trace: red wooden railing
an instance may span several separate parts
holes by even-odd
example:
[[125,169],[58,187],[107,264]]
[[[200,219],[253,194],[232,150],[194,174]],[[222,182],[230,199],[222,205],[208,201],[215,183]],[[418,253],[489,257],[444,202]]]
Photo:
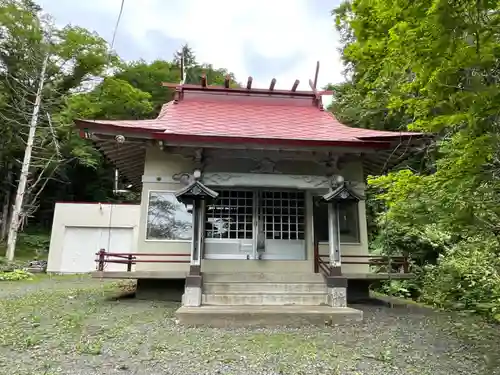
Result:
[[[341,264],[354,264],[385,267],[387,273],[399,272],[408,273],[410,272],[410,258],[407,256],[395,256],[373,255],[341,255]],[[325,255],[315,254],[315,271],[316,273],[320,272],[326,275],[330,275],[330,270],[329,255]]]
[[316,264],[317,262],[317,267],[315,267],[318,271],[315,272],[317,273],[321,273],[326,276],[330,275],[330,265],[328,259],[326,262],[319,254],[317,257]]
[[[129,273],[132,269],[132,265],[139,263],[190,263],[190,259],[164,259],[166,257],[170,257],[177,258],[182,257],[187,258],[191,257],[189,253],[118,253],[106,252],[105,249],[101,249],[96,255],[97,271],[104,271],[106,263],[123,264],[127,264],[127,270]],[[137,257],[159,257],[163,259],[137,259]]]
[[[394,271],[395,266],[397,270],[401,270],[405,273],[409,273],[410,263],[408,256],[398,256],[376,255],[378,256],[370,255],[342,255],[342,264],[355,264],[375,266],[386,267],[387,272],[390,273]],[[354,259],[355,261],[349,260],[347,259]],[[357,259],[363,259],[357,261]]]

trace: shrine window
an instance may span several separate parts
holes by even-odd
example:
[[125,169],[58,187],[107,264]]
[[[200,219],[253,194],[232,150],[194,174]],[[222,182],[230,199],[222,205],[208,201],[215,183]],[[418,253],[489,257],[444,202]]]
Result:
[[259,204],[261,212],[261,217],[263,221],[263,227],[266,239],[283,240],[304,240],[305,236],[305,194],[299,191],[293,192],[267,191],[260,194]]
[[206,205],[205,212],[205,237],[213,239],[253,239],[253,191],[218,190],[219,196],[213,203]]
[[[359,222],[358,201],[343,201],[338,203],[337,203],[340,238],[340,243],[351,243],[356,244],[360,243]],[[320,202],[320,197],[315,197],[314,202],[314,223],[315,233],[319,242],[329,242],[328,219],[328,204]]]
[[173,192],[163,191],[150,191],[148,197],[146,233],[146,240],[161,241],[191,241],[192,237],[192,213],[189,207],[178,201]]

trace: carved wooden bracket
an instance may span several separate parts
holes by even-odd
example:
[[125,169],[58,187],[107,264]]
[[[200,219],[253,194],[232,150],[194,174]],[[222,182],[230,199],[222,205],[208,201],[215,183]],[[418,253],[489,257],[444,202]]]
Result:
[[191,173],[185,172],[180,172],[173,175],[172,176],[172,180],[180,183],[187,186],[187,185],[191,184],[194,180],[194,178]]
[[261,173],[263,174],[268,173],[272,173],[276,174],[281,172],[277,170],[276,166],[276,162],[269,158],[264,158],[260,159],[251,159],[257,162],[257,166],[249,172],[254,173]]

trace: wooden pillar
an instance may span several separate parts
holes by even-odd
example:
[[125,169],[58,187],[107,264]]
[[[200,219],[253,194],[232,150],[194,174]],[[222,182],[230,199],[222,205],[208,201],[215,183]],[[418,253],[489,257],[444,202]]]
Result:
[[200,224],[199,220],[200,202],[199,200],[194,200],[192,204],[192,219],[193,217],[192,234],[191,248],[190,265],[193,266],[201,266],[200,249],[200,242],[199,238],[200,230],[199,231]]
[[329,203],[328,215],[329,235],[330,274],[327,278],[327,284],[329,304],[334,307],[347,307],[347,279],[342,275],[341,266],[340,234],[338,204],[339,206],[339,201],[352,200],[360,201],[360,197],[347,186],[342,177],[342,182],[337,183],[329,192],[323,196],[324,201]]
[[189,184],[176,193],[176,197],[182,202],[186,204],[192,204],[192,216],[193,222],[189,272],[186,278],[185,291],[182,300],[183,306],[200,306],[202,301],[202,286],[203,284],[201,268],[201,260],[203,256],[204,245],[205,203],[205,199],[215,199],[219,194],[206,186],[199,180],[201,173],[198,169],[193,172],[193,179]]
[[197,265],[201,265],[201,260],[203,259],[204,251],[204,239],[205,217],[205,207],[206,203],[204,199],[202,199],[196,202],[197,206],[197,215],[196,213],[197,221],[197,253]]
[[200,306],[202,297],[202,282],[201,261],[203,252],[204,207],[204,201],[201,199],[194,199],[192,203],[193,207],[192,210],[193,224],[192,231],[191,252],[189,273],[186,278],[185,292],[183,296],[183,306]]
[[328,202],[328,216],[329,238],[329,254],[330,274],[327,278],[328,300],[329,304],[333,307],[347,307],[347,278],[342,277],[341,264],[340,235],[338,207],[336,200]]
[[339,225],[337,203],[334,201],[328,203],[328,217],[329,239],[329,258],[331,267],[341,267],[340,239]]

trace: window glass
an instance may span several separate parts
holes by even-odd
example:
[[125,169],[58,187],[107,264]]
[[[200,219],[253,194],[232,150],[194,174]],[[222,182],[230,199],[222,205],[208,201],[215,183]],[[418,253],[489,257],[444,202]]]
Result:
[[263,226],[266,239],[285,240],[303,240],[305,237],[305,194],[302,192],[287,192],[270,191],[266,192],[262,192],[260,202],[263,221]]
[[205,216],[205,238],[230,239],[252,239],[253,233],[253,191],[246,191],[224,190],[218,191],[219,195],[215,202],[206,205]]
[[178,201],[173,193],[169,192],[150,192],[149,196],[146,235],[146,239],[151,240],[191,240],[192,236],[192,216],[191,211],[183,204]]
[[258,218],[265,239],[288,240],[303,240],[305,236],[305,196],[303,192],[285,192],[273,191],[267,192],[255,191],[221,190],[215,202],[206,206],[206,212],[205,237],[220,239],[253,239],[253,209],[256,196],[259,196]]
[[[338,215],[339,221],[340,243],[359,243],[359,225],[358,202],[354,201],[343,201],[338,204]],[[324,203],[320,203],[320,198],[315,196],[314,205],[314,224],[315,234],[319,242],[329,242],[328,225],[328,204]]]

